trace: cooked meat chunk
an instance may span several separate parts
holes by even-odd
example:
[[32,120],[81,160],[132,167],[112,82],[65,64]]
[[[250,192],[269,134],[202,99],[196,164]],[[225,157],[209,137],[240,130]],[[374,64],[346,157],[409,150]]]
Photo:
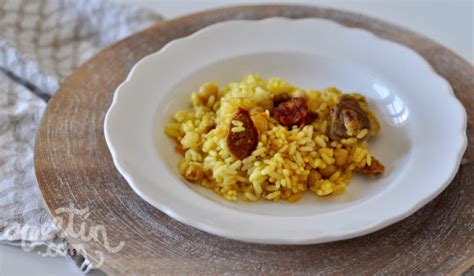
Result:
[[309,112],[308,107],[306,101],[302,98],[293,98],[288,101],[280,103],[277,107],[273,109],[273,115],[282,125],[287,126],[297,125],[304,122]]
[[335,140],[339,140],[343,138],[347,138],[352,136],[356,136],[358,132],[364,129],[368,129],[370,132],[371,126],[371,121],[367,112],[363,110],[358,100],[350,95],[345,95],[341,97],[341,98],[339,103],[331,109],[330,120],[330,126],[329,135],[331,139]]
[[371,175],[375,175],[384,173],[385,168],[384,167],[378,160],[373,157],[371,157],[371,162],[370,166],[368,165],[365,166],[361,168],[356,168],[355,172],[356,171],[364,174]]
[[242,160],[251,154],[253,150],[257,147],[258,143],[258,133],[256,128],[254,124],[248,111],[240,107],[235,114],[231,121],[227,138],[227,146],[230,152],[237,158]]
[[273,106],[276,107],[281,103],[288,101],[292,98],[291,97],[288,93],[281,93],[273,96]]

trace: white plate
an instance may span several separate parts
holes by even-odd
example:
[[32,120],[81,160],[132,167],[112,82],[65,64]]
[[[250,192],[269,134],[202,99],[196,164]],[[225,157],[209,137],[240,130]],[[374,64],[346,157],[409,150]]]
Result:
[[[293,20],[277,18],[258,21],[235,21],[220,23],[203,29],[188,37],[173,41],[158,52],[147,56],[135,65],[125,82],[118,87],[105,120],[105,136],[115,164],[135,192],[152,205],[181,222],[220,236],[246,241],[262,243],[295,244],[319,243],[349,238],[372,232],[407,217],[440,193],[454,177],[467,144],[465,132],[467,119],[464,108],[455,97],[448,82],[435,73],[426,61],[413,51],[401,45],[379,38],[364,30],[348,28],[329,21],[318,19]],[[164,128],[174,112],[188,106],[190,93],[205,81],[216,81],[222,85],[240,79],[248,73],[257,73],[264,77],[279,76],[303,88],[321,88],[335,86],[345,91],[355,91],[364,94],[380,118],[382,127],[380,134],[370,145],[372,151],[386,166],[386,173],[380,178],[355,177],[344,194],[336,197],[319,198],[309,192],[297,204],[265,202],[250,203],[225,201],[210,191],[185,181],[178,173],[177,164],[180,157],[174,150],[174,142],[164,135]]]

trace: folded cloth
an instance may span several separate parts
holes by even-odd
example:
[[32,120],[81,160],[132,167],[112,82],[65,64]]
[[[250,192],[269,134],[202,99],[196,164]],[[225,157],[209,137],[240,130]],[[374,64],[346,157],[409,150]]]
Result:
[[[34,245],[41,244],[52,247],[58,247],[58,230],[43,207],[34,172],[33,161],[33,152],[36,128],[48,100],[54,93],[65,78],[76,68],[98,51],[128,35],[161,20],[160,16],[150,11],[139,8],[115,4],[107,1],[79,0],[0,0],[0,243],[23,245],[27,244]],[[66,250],[75,263],[85,271],[91,268],[74,250]],[[41,229],[41,231],[30,231],[33,229]]]

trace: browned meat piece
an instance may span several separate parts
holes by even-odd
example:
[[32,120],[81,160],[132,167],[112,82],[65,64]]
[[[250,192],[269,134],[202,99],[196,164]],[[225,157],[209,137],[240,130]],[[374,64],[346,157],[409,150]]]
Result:
[[281,103],[275,108],[273,110],[272,114],[282,125],[287,126],[297,125],[303,123],[309,112],[308,107],[306,101],[302,98],[293,98],[288,101]]
[[343,138],[347,138],[351,136],[355,136],[359,131],[365,128],[370,130],[371,126],[369,118],[367,112],[362,109],[358,100],[349,95],[345,95],[341,97],[341,98],[339,103],[331,109],[330,120],[331,120],[329,134],[330,138],[334,140],[339,140]]
[[276,107],[281,103],[288,101],[292,98],[291,97],[288,93],[281,93],[273,96],[273,106]]
[[257,130],[254,125],[250,115],[248,111],[242,108],[239,108],[232,119],[232,121],[238,121],[242,122],[243,131],[235,132],[231,131],[234,127],[231,121],[227,138],[227,146],[229,150],[235,157],[239,159],[243,159],[250,155],[257,146],[258,142],[258,134]]
[[373,157],[371,159],[371,164],[372,165],[368,166],[367,165],[362,168],[356,168],[355,172],[356,171],[364,174],[371,175],[375,175],[384,173],[385,168],[384,167],[378,160]]

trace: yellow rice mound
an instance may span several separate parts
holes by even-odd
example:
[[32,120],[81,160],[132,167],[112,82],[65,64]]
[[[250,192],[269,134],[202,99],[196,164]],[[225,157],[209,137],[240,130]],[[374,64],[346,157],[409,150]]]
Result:
[[[331,107],[337,104],[343,92],[331,87],[320,91],[312,89],[303,90],[279,78],[263,79],[256,75],[248,75],[240,82],[231,83],[221,89],[214,83],[203,84],[199,90],[191,94],[192,105],[189,109],[176,112],[173,121],[166,128],[166,134],[177,141],[176,150],[184,155],[179,164],[179,172],[188,180],[213,190],[228,200],[234,201],[238,199],[253,201],[263,199],[275,201],[282,200],[293,202],[298,201],[304,192],[309,191],[319,196],[337,195],[344,192],[351,179],[352,170],[370,165],[371,160],[366,139],[366,128],[353,137],[332,142],[327,134]],[[239,107],[249,110],[255,126],[259,133],[258,146],[249,156],[242,160],[238,160],[229,152],[226,142],[231,119]],[[317,112],[319,116],[313,123],[300,127],[294,126],[289,129],[270,116],[272,105],[272,96],[280,93],[287,93],[294,97],[304,97],[310,110]],[[358,93],[351,96],[362,98]]]

